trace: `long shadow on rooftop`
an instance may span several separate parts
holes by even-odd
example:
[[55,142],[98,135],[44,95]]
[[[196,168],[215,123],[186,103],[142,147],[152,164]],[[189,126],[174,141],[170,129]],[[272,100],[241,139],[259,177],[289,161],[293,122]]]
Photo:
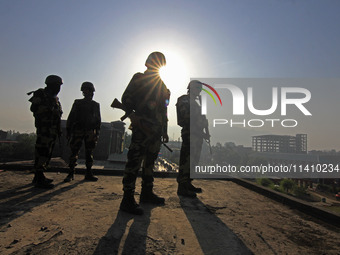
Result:
[[194,231],[198,241],[204,254],[231,254],[235,255],[238,254],[242,255],[247,254],[253,254],[240,239],[213,213],[197,198],[196,199],[181,197],[180,195],[180,202],[181,206],[187,217]]
[[[144,215],[140,216],[136,216],[119,210],[116,218],[113,224],[107,232],[105,236],[101,238],[93,255],[107,255],[118,254],[118,251],[121,250],[123,255],[131,255],[146,254],[146,246],[147,232],[150,222],[151,210],[156,206],[150,205],[143,205]],[[132,223],[129,222],[133,219]]]
[[30,183],[28,184],[27,184],[13,188],[9,190],[7,190],[0,192],[0,201],[6,199],[10,198],[11,197],[17,196],[21,194],[27,193],[29,191],[26,189],[32,187],[32,184]]
[[[0,228],[6,224],[30,211],[35,207],[39,206],[46,202],[50,200],[54,197],[64,192],[66,192],[74,188],[84,181],[78,181],[68,186],[63,187],[59,187],[63,182],[56,184],[52,190],[40,189],[35,188],[31,185],[25,185],[14,188],[6,192],[1,192],[0,201],[0,212],[1,216],[0,223]],[[9,196],[12,199],[8,199]]]

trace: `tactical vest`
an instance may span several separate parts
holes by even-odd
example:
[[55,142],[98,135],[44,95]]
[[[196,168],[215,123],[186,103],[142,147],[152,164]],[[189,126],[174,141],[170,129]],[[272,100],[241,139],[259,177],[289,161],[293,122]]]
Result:
[[28,100],[32,103],[30,109],[32,111],[35,118],[35,126],[38,128],[44,126],[59,126],[61,118],[62,113],[62,108],[58,97],[53,98],[48,95],[44,89],[40,88],[40,89],[28,93],[28,95],[33,94],[33,96]]
[[127,109],[131,111],[135,111],[137,115],[156,122],[158,124],[164,125],[167,120],[167,104],[169,103],[170,93],[166,86],[160,78],[158,73],[147,72],[143,73],[138,73],[134,75],[128,86],[123,94],[122,99],[122,103]]
[[176,105],[177,120],[177,124],[182,127],[184,127],[188,125],[189,124],[190,126],[190,107],[189,96],[187,95],[182,95],[182,96],[178,98]]
[[98,103],[92,100],[82,99],[78,99],[76,100],[75,100],[68,118],[67,121],[67,127],[71,130],[79,129],[82,130],[91,130],[95,129],[99,130],[100,128],[101,121],[99,105]]

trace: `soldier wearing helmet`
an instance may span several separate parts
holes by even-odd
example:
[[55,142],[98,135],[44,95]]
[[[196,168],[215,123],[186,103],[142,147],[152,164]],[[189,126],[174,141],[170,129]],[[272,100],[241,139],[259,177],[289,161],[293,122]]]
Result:
[[[176,105],[178,125],[182,127],[181,133],[182,143],[180,154],[179,172],[177,177],[178,187],[177,194],[188,197],[196,197],[196,193],[202,192],[202,188],[197,188],[191,184],[192,180],[190,177],[190,169],[199,162],[203,141],[203,139],[209,139],[210,137],[208,129],[208,122],[205,116],[201,115],[200,96],[202,89],[202,83],[197,80],[191,80],[187,88],[188,93],[179,97]],[[190,124],[194,126],[194,129],[190,130]]]
[[54,186],[52,183],[53,180],[45,177],[44,172],[48,166],[50,161],[55,143],[57,137],[61,135],[61,128],[60,126],[62,111],[61,105],[57,96],[63,83],[62,79],[56,75],[48,75],[45,81],[46,87],[28,93],[28,95],[34,94],[29,100],[31,103],[30,109],[33,113],[35,120],[35,124],[37,137],[35,147],[35,159],[34,168],[35,174],[32,183],[38,188],[53,188]]
[[92,181],[98,181],[97,177],[93,175],[92,169],[93,161],[93,151],[97,143],[100,131],[101,119],[99,103],[95,102],[93,99],[95,89],[93,84],[90,82],[84,82],[81,86],[81,90],[83,93],[84,98],[75,100],[67,120],[66,128],[67,132],[67,139],[69,142],[71,153],[69,161],[69,172],[67,176],[64,180],[64,182],[69,182],[74,179],[75,166],[76,166],[79,152],[83,141],[85,145],[86,170],[85,175],[85,180]]
[[123,181],[124,196],[120,206],[120,210],[135,214],[143,214],[143,211],[135,201],[134,196],[135,186],[138,170],[142,167],[142,188],[140,198],[140,202],[145,203],[158,204],[164,204],[165,199],[156,195],[153,191],[153,173],[154,163],[158,156],[162,142],[168,142],[167,125],[167,107],[170,97],[170,92],[160,77],[159,73],[159,69],[166,64],[165,56],[160,52],[153,52],[148,57],[145,63],[147,70],[143,73],[136,73],[131,80],[122,96],[122,103],[128,114],[131,120],[132,137],[128,155],[128,160],[125,167]]

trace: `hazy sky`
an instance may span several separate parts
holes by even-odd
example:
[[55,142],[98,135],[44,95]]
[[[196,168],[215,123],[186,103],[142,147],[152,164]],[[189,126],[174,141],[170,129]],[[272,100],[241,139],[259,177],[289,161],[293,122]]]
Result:
[[[176,125],[175,103],[178,97],[186,92],[186,87],[191,77],[213,78],[272,77],[339,77],[340,65],[340,0],[281,0],[175,1],[91,1],[1,0],[0,5],[0,81],[1,85],[0,104],[0,130],[34,131],[33,118],[29,108],[27,92],[43,87],[46,76],[50,74],[60,75],[65,82],[59,95],[64,111],[63,119],[67,117],[75,98],[81,98],[80,86],[83,81],[92,81],[96,87],[95,100],[101,104],[102,120],[108,122],[116,120],[124,113],[118,110],[111,110],[110,105],[115,96],[120,99],[127,84],[135,72],[143,72],[145,59],[153,51],[161,51],[166,55],[168,75],[164,78],[172,94],[169,110],[169,136],[178,139],[180,130]],[[338,85],[322,84],[309,88],[313,96],[309,106],[314,110],[311,125],[306,126],[306,133],[310,136],[309,149],[340,149],[340,140],[338,135],[340,106],[338,100],[340,90]],[[235,139],[235,143],[244,143]]]

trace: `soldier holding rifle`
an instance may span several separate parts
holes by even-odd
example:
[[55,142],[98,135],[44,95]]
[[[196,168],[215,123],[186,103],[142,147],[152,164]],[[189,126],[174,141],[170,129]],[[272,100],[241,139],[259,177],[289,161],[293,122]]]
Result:
[[165,199],[158,196],[153,192],[153,173],[154,163],[157,158],[162,143],[167,143],[169,139],[167,132],[167,108],[170,96],[170,92],[160,77],[158,69],[166,64],[165,56],[159,52],[153,52],[148,57],[145,64],[148,69],[143,73],[137,73],[134,75],[122,96],[122,107],[117,107],[125,110],[127,115],[131,120],[132,137],[128,153],[128,160],[125,167],[123,181],[123,187],[124,195],[120,206],[120,210],[139,215],[143,214],[143,210],[136,202],[134,198],[135,184],[139,168],[142,168],[142,188],[140,196],[140,202],[160,205],[165,203]]
[[55,187],[51,182],[54,180],[45,177],[44,172],[48,166],[51,159],[52,154],[57,137],[60,137],[61,133],[61,129],[60,125],[61,121],[62,110],[60,102],[57,96],[63,83],[62,78],[56,75],[48,75],[45,81],[46,87],[27,93],[29,95],[34,94],[29,100],[31,103],[30,109],[33,113],[35,120],[35,124],[37,137],[35,147],[35,159],[34,168],[35,174],[32,183],[38,188],[42,188],[49,189]]
[[[202,89],[202,83],[197,80],[192,80],[187,87],[188,93],[179,97],[176,105],[178,125],[182,127],[181,133],[182,143],[180,154],[180,158],[179,173],[177,177],[178,187],[177,194],[186,197],[196,197],[196,193],[202,192],[202,189],[192,185],[192,179],[190,179],[190,169],[197,165],[199,161],[203,142],[204,139],[210,145],[210,136],[208,126],[208,122],[205,116],[201,114],[201,108],[197,100],[199,100]],[[190,131],[190,121],[195,122],[191,124],[194,128]]]

